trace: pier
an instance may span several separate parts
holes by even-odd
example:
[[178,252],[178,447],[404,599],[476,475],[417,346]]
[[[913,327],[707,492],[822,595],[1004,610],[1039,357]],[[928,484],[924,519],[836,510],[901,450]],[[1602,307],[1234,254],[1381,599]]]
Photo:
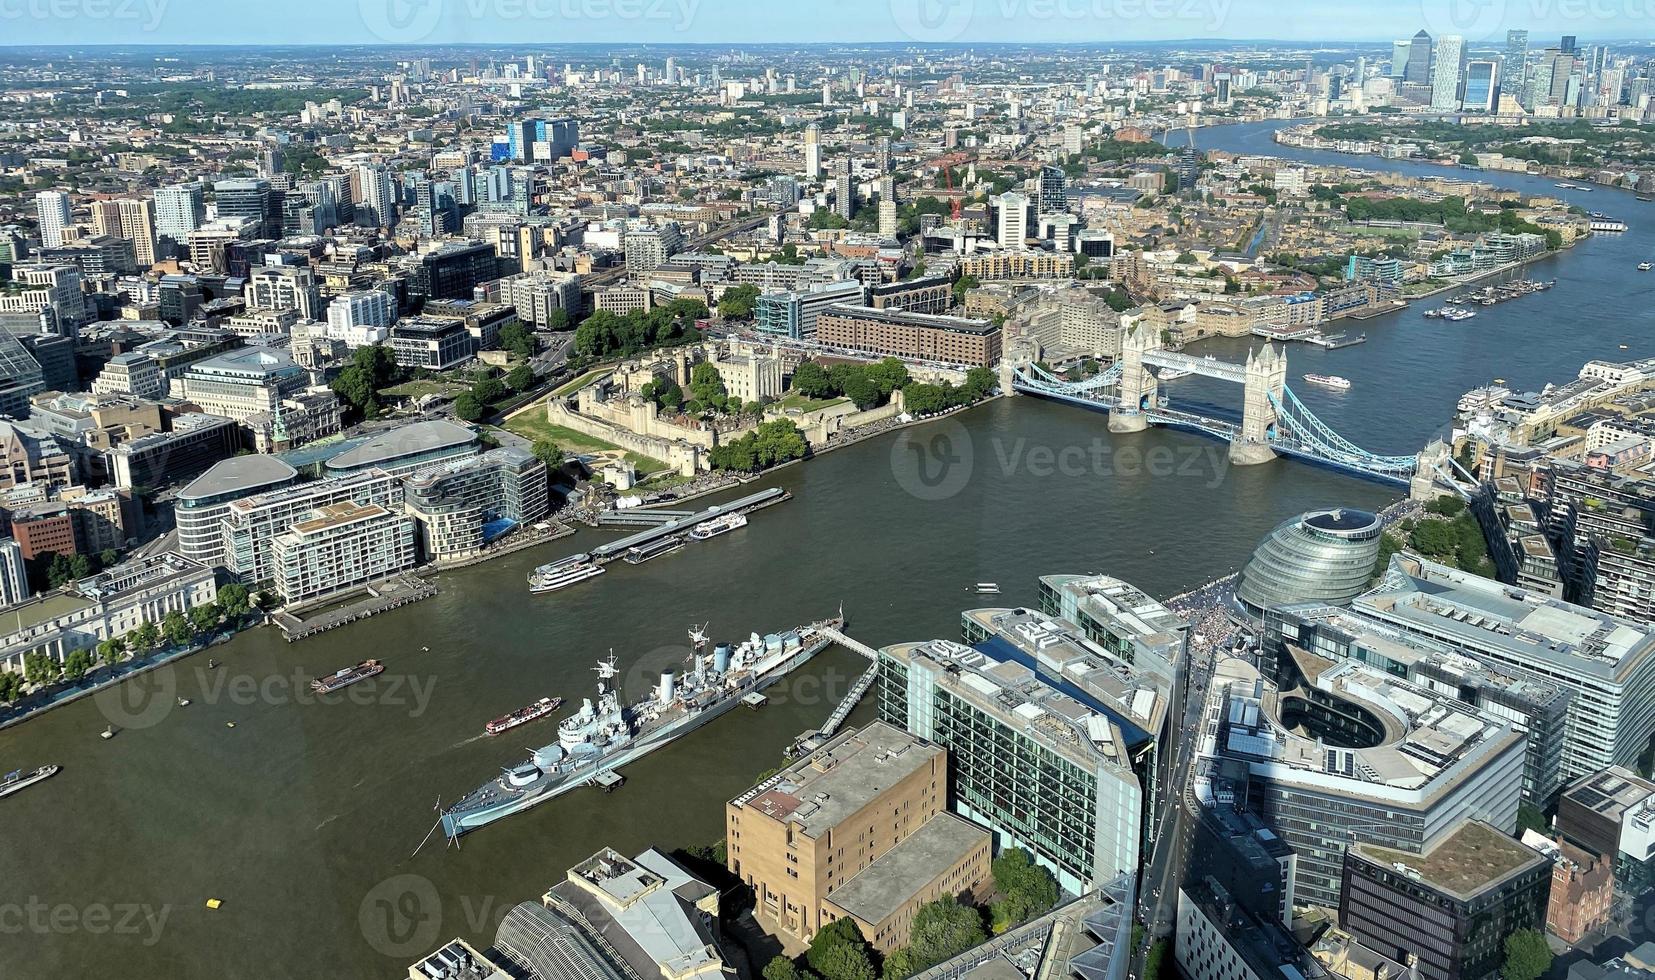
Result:
[[646,545],[668,536],[688,531],[700,524],[731,513],[747,513],[782,502],[790,497],[787,492],[778,488],[770,488],[754,494],[683,517],[673,517],[662,523],[609,543],[593,547],[590,552],[591,560],[598,564],[605,564],[624,556],[630,548]]
[[796,757],[812,750],[836,734],[877,679],[878,661],[878,651],[850,637],[837,627],[818,626],[820,632],[841,646],[869,660],[871,665],[860,675],[820,729],[807,731],[797,737],[788,753]]
[[363,586],[355,591],[364,595],[341,606],[339,597],[330,597],[324,604],[297,611],[283,610],[273,614],[272,618],[283,631],[286,641],[292,642],[322,633],[394,609],[435,596],[440,591],[436,586],[413,575],[405,574]]

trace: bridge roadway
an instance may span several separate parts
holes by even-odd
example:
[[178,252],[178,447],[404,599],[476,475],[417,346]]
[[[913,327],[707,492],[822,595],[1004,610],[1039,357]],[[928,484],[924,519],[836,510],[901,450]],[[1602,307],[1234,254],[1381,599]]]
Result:
[[1246,384],[1246,371],[1243,365],[1210,357],[1200,357],[1163,350],[1148,351],[1142,355],[1143,363],[1148,366],[1180,371],[1226,381],[1237,384]]
[[[1284,387],[1281,398],[1270,397],[1275,416],[1269,448],[1275,453],[1349,471],[1378,481],[1407,485],[1412,475],[1414,457],[1377,457],[1351,445],[1318,420]],[[1015,390],[1096,410],[1118,411],[1123,407],[1118,392],[1118,373],[1114,370],[1081,382],[1066,382],[1048,374],[1036,364],[1012,372],[1012,385]],[[1180,428],[1234,443],[1241,429],[1235,421],[1173,408],[1164,396],[1143,411],[1144,417],[1153,424]],[[1245,384],[1245,368],[1232,363],[1155,350],[1143,353],[1145,366],[1181,370]]]

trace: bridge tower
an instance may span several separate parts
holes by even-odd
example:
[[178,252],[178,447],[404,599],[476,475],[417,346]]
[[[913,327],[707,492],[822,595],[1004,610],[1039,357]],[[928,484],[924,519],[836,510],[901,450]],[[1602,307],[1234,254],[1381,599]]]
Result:
[[1002,394],[1008,396],[1017,395],[1014,385],[1015,373],[1040,360],[1042,353],[1039,343],[1034,338],[1020,337],[1007,342],[999,366],[999,387]]
[[1150,423],[1145,409],[1154,405],[1158,396],[1158,380],[1146,367],[1143,359],[1146,354],[1162,348],[1159,331],[1146,324],[1140,323],[1122,335],[1120,362],[1122,370],[1119,386],[1119,407],[1110,409],[1107,426],[1111,432],[1136,432],[1148,428]]
[[1229,456],[1231,462],[1238,465],[1248,465],[1267,462],[1275,458],[1276,454],[1270,444],[1271,431],[1278,425],[1277,405],[1281,403],[1286,381],[1287,366],[1285,353],[1280,351],[1272,344],[1267,343],[1260,351],[1250,352],[1245,369],[1242,422],[1231,444]]

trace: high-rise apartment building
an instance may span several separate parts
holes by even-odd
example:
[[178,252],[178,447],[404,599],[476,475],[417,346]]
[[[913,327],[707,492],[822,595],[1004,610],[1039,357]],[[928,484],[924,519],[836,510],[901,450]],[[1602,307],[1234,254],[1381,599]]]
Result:
[[57,248],[63,246],[65,239],[65,232],[73,223],[69,194],[52,190],[45,190],[36,194],[36,210],[40,238],[43,246],[47,248]]

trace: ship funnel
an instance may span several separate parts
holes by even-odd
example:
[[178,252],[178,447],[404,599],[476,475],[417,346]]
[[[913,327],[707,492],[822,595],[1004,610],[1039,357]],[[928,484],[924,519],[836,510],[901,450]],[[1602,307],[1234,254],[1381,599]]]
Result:
[[715,647],[713,659],[713,667],[715,674],[721,675],[728,672],[731,658],[731,648],[729,643],[720,643]]
[[662,672],[658,693],[658,700],[661,705],[671,704],[675,696],[675,675],[671,670]]

